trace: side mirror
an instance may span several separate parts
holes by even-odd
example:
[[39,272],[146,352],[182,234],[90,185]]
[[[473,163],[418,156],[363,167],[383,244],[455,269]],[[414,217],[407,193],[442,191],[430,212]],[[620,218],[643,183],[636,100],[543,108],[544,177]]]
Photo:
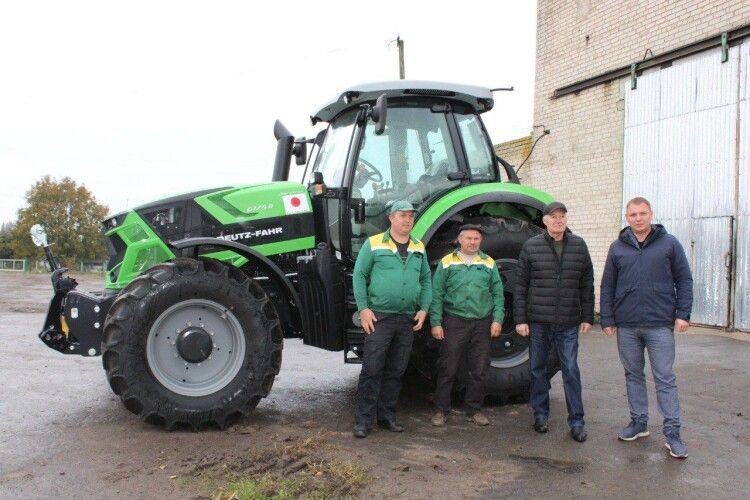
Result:
[[375,105],[372,109],[371,114],[372,118],[375,123],[375,129],[374,131],[375,135],[382,135],[385,129],[387,113],[387,99],[386,94],[382,94],[376,101]]
[[304,137],[296,140],[292,149],[292,153],[295,158],[295,162],[297,166],[305,165],[307,161],[307,141]]
[[364,223],[366,219],[365,214],[365,200],[362,198],[351,198],[351,208],[354,213],[354,221],[356,224],[360,224]]
[[44,247],[48,246],[47,237],[46,233],[43,227],[39,224],[34,224],[30,229],[30,233],[33,243],[38,247]]

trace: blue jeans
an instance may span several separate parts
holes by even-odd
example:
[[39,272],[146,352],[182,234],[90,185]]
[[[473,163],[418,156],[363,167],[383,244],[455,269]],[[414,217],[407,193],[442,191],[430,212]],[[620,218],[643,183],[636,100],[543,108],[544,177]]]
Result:
[[568,423],[571,427],[584,425],[584,416],[581,377],[577,361],[578,345],[578,326],[558,326],[549,324],[531,323],[530,328],[530,365],[531,377],[530,402],[535,418],[549,418],[549,382],[547,376],[547,371],[550,348],[553,342],[559,357],[563,380],[568,416]]
[[675,358],[675,343],[673,330],[669,327],[617,327],[617,340],[620,359],[625,371],[626,385],[631,419],[643,424],[648,424],[648,400],[644,370],[645,362],[644,347],[648,353],[656,390],[658,407],[664,418],[663,429],[665,434],[671,430],[680,430],[680,410],[676,380],[673,370],[673,365]]

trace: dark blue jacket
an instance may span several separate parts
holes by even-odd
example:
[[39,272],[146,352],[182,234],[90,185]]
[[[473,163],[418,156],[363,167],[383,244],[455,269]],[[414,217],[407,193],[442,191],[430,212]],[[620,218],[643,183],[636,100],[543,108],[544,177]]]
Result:
[[689,321],[693,298],[692,289],[693,282],[688,262],[683,249],[678,240],[667,232],[662,225],[655,224],[641,249],[630,227],[622,229],[618,238],[610,246],[601,282],[600,309],[602,327],[615,326],[633,327],[638,326],[673,326],[676,318]]

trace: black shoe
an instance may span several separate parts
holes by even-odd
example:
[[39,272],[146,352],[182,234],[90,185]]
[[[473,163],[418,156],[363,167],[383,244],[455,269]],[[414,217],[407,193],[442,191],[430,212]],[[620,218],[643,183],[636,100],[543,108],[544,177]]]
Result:
[[536,432],[541,433],[547,433],[548,431],[548,423],[546,418],[542,418],[540,417],[535,419],[533,426],[533,428]]
[[391,432],[404,432],[404,426],[395,420],[378,420],[378,425],[386,429]]
[[573,426],[570,431],[571,435],[575,441],[580,442],[584,442],[587,438],[587,434],[585,430],[583,425],[578,426]]
[[354,437],[359,438],[366,438],[368,435],[370,430],[367,426],[356,424],[358,425],[355,425],[352,432]]

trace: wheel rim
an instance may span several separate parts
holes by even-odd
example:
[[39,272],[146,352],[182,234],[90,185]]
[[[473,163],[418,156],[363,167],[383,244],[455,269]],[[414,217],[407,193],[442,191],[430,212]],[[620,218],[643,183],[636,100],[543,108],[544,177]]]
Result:
[[[196,397],[210,395],[220,390],[232,381],[240,370],[244,361],[246,348],[243,328],[233,312],[217,302],[205,299],[191,299],[177,303],[160,314],[153,324],[148,335],[146,351],[148,365],[155,379],[166,388],[178,394]],[[186,355],[189,349],[178,343],[189,337],[210,338],[213,344],[211,350],[201,355]]]
[[491,343],[490,358],[490,365],[495,368],[513,368],[529,360],[529,355],[528,340],[518,335],[513,331],[508,332],[506,329],[500,337],[492,339]]
[[529,361],[529,338],[518,335],[515,330],[515,322],[511,313],[513,305],[513,293],[517,280],[518,265],[516,259],[497,259],[502,270],[501,275],[505,291],[504,300],[506,307],[506,312],[503,322],[501,336],[491,340],[490,365],[495,368],[505,369],[516,367]]

